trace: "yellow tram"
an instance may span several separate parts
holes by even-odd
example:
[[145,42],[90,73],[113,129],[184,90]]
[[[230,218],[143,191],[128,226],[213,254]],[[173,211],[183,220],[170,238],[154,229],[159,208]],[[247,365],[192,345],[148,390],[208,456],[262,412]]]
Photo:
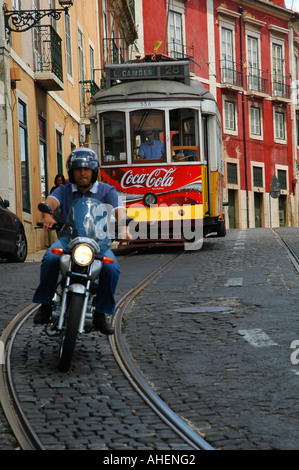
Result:
[[91,100],[91,136],[94,150],[99,154],[101,167],[100,174],[101,180],[115,186],[126,205],[128,216],[134,219],[130,226],[133,237],[132,246],[169,245],[184,245],[186,249],[200,249],[204,237],[209,233],[214,232],[221,236],[226,234],[222,200],[223,188],[223,167],[221,129],[221,118],[215,99],[199,80],[190,77],[189,62],[160,57],[160,61],[147,58],[143,61],[105,66],[105,87],[96,93]]

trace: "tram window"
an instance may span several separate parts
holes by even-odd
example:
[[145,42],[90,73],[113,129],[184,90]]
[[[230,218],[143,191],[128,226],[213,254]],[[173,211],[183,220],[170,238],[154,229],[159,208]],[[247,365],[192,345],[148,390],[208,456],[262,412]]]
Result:
[[197,111],[190,109],[182,109],[171,110],[169,114],[170,118],[171,153],[172,157],[172,161],[179,162],[184,162],[199,161],[199,139],[198,132],[196,132],[197,126]]
[[127,158],[126,153],[125,125],[125,114],[121,112],[113,112],[102,113],[101,118],[102,152],[102,163],[119,162],[125,162]]
[[150,110],[139,110],[131,113],[131,129],[132,151],[133,161],[139,162],[139,160],[150,160],[165,161],[165,141],[164,118],[164,112],[159,110]]

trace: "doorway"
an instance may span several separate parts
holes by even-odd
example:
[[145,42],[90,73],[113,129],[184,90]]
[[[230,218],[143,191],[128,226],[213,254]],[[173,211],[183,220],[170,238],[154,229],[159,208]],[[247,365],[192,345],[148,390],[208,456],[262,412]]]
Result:
[[255,227],[258,228],[262,227],[263,226],[262,221],[262,217],[263,211],[262,213],[263,207],[263,195],[264,194],[255,192],[254,195],[254,207],[255,223]]

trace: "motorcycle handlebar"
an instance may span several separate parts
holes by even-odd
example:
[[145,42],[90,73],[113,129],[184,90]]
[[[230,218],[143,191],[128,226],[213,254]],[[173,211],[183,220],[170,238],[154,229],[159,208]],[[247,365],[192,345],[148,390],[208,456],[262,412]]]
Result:
[[[43,228],[43,222],[37,222],[37,226],[33,227],[36,229]],[[51,230],[55,230],[60,228],[59,224],[55,224],[49,229]]]

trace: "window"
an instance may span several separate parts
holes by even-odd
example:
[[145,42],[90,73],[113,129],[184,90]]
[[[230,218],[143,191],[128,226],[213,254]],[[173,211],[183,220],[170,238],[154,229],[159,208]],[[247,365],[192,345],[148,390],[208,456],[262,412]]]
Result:
[[253,186],[255,187],[262,188],[264,187],[263,180],[263,168],[261,167],[253,166]]
[[20,0],[12,0],[12,9],[20,10],[21,8]]
[[58,131],[56,131],[56,151],[57,169],[57,173],[63,174],[63,167],[62,148],[62,134]]
[[275,138],[279,140],[285,140],[285,116],[283,112],[281,112],[275,111],[274,116],[275,114]]
[[[49,8],[51,9],[55,9],[57,8],[56,1],[57,0],[49,0]],[[55,18],[51,17],[50,19],[51,23],[51,25],[56,31],[57,24],[57,20]]]
[[298,55],[296,54],[295,53],[294,58],[295,76],[292,85],[293,90],[292,93],[292,97],[291,95],[292,100],[295,105],[298,105],[299,101],[298,100],[298,90],[299,92],[298,81],[299,77],[298,76]]
[[126,162],[126,157],[125,120],[125,114],[120,112],[111,111],[111,112],[104,113],[101,115],[102,155],[102,163],[117,162]]
[[89,51],[90,69],[90,80],[94,80],[95,79],[94,75],[95,63],[95,57],[94,50],[92,46],[89,46]]
[[235,109],[235,104],[234,102],[225,100],[224,103],[224,115],[225,117],[224,122],[225,130],[234,131],[236,131]]
[[169,112],[171,147],[171,157],[172,161],[180,162],[189,161],[198,161],[200,156],[199,153],[199,145],[198,126],[197,111],[186,108],[174,109]]
[[40,167],[41,189],[41,197],[46,198],[48,194],[47,169],[47,156],[46,133],[46,122],[43,118],[39,117],[38,119],[39,129],[39,147]]
[[222,81],[228,83],[234,84],[234,71],[233,48],[233,30],[223,27],[221,29],[221,54],[222,62],[221,66],[222,72]]
[[71,30],[70,19],[70,15],[64,15],[65,19],[65,38],[66,58],[66,70],[68,75],[72,77],[73,75],[72,57],[71,38]]
[[19,146],[21,169],[21,179],[22,201],[22,205],[23,211],[30,212],[30,197],[29,174],[29,165],[28,142],[28,138],[27,115],[27,109],[26,104],[19,100],[18,103],[19,134]]
[[261,136],[261,111],[259,107],[251,106],[250,111],[250,120],[251,130],[251,134],[255,136]]
[[107,63],[109,63],[109,50],[108,33],[108,29],[107,10],[107,0],[103,0],[102,8],[103,12],[103,25],[104,33],[103,31],[104,43],[104,61]]
[[287,190],[287,172],[284,170],[277,170],[277,177],[280,184],[280,189],[283,190]]
[[238,183],[237,164],[228,162],[227,165],[227,183],[237,185]]
[[259,91],[259,68],[258,45],[258,39],[249,35],[247,38],[247,51],[248,69],[247,67],[248,73],[248,89]]
[[79,75],[80,93],[81,111],[81,115],[83,116],[85,115],[84,108],[85,99],[84,92],[84,82],[83,84],[84,78],[84,51],[83,47],[84,47],[83,39],[83,35],[82,31],[78,28],[78,61]]
[[143,159],[160,160],[165,158],[165,140],[164,117],[164,112],[159,110],[142,110],[138,111],[131,112],[131,129],[132,151],[133,158],[138,160]]
[[277,44],[273,43],[272,46],[272,78],[273,94],[275,95],[282,96],[284,91],[283,76],[283,50],[282,45]]
[[183,45],[182,22],[182,15],[179,13],[170,10],[169,16],[169,20],[170,42],[170,56],[174,58],[181,58],[184,56]]

